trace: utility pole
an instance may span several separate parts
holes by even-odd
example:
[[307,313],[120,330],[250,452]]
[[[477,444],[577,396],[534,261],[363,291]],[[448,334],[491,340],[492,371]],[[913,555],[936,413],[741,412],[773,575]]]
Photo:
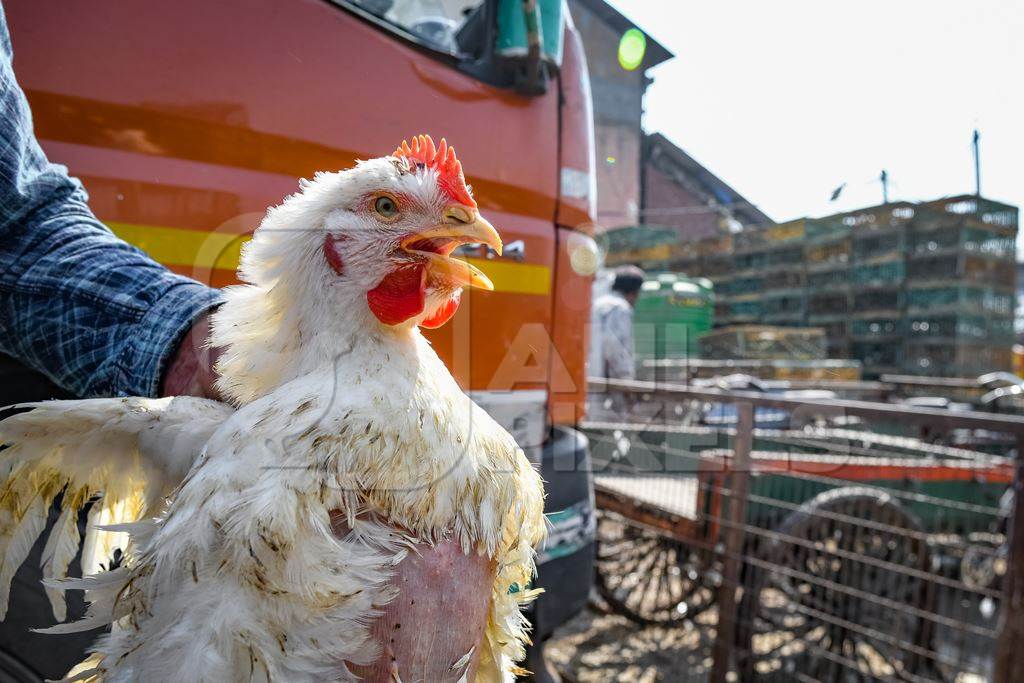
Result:
[[973,147],[974,163],[976,194],[977,198],[981,196],[980,165],[980,134],[977,128],[973,130]]
[[887,171],[883,169],[880,175],[880,180],[882,188],[883,194],[883,204],[889,204],[888,181],[888,176]]

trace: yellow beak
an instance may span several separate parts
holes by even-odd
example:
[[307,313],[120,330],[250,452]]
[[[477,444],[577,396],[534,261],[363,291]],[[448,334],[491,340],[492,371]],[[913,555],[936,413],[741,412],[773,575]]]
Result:
[[408,236],[400,242],[401,249],[427,259],[428,278],[436,278],[456,287],[472,287],[490,291],[494,289],[493,284],[485,274],[473,265],[450,256],[451,252],[460,245],[478,243],[486,245],[500,255],[502,251],[502,242],[495,228],[473,208],[461,206],[453,206],[446,210],[444,222],[440,224]]

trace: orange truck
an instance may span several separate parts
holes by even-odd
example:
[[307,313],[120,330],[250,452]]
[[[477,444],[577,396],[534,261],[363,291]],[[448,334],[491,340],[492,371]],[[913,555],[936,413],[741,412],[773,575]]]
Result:
[[463,387],[513,433],[540,464],[547,484],[553,539],[542,552],[538,583],[548,590],[533,616],[541,639],[585,604],[590,583],[593,529],[587,443],[572,427],[582,418],[585,390],[584,363],[592,277],[598,256],[591,234],[595,203],[593,126],[589,83],[582,45],[563,0],[241,0],[107,3],[93,0],[6,0],[5,7],[14,46],[15,70],[32,106],[37,136],[48,156],[84,181],[93,210],[113,231],[176,271],[219,287],[233,282],[240,246],[268,208],[297,189],[297,179],[389,152],[404,138],[423,132],[455,144],[482,211],[500,231],[507,247],[501,257],[469,245],[463,252],[492,278],[494,293],[468,292],[454,321],[430,335]]

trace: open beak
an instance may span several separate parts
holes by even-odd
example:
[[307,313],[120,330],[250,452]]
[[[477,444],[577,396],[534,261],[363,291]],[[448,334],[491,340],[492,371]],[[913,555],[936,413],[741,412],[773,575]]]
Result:
[[484,273],[469,263],[451,257],[452,251],[463,244],[480,243],[488,246],[500,255],[502,251],[502,242],[495,228],[473,208],[455,204],[447,209],[442,223],[407,236],[400,241],[399,245],[405,251],[427,259],[428,279],[436,279],[455,287],[473,287],[490,291],[494,289],[493,283]]

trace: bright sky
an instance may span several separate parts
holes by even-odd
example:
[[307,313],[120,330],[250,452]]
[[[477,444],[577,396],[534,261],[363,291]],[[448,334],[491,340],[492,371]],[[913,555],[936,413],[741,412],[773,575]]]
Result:
[[[647,94],[645,128],[663,133],[776,220],[831,213],[882,202],[878,174],[884,167],[890,175],[890,199],[920,200],[974,191],[971,137],[974,127],[981,129],[982,194],[1024,208],[1024,4],[1017,0],[861,0],[854,2],[811,0],[610,0],[612,4],[677,56],[648,73],[656,79]],[[844,182],[848,183],[839,201],[828,202],[832,190]]]

